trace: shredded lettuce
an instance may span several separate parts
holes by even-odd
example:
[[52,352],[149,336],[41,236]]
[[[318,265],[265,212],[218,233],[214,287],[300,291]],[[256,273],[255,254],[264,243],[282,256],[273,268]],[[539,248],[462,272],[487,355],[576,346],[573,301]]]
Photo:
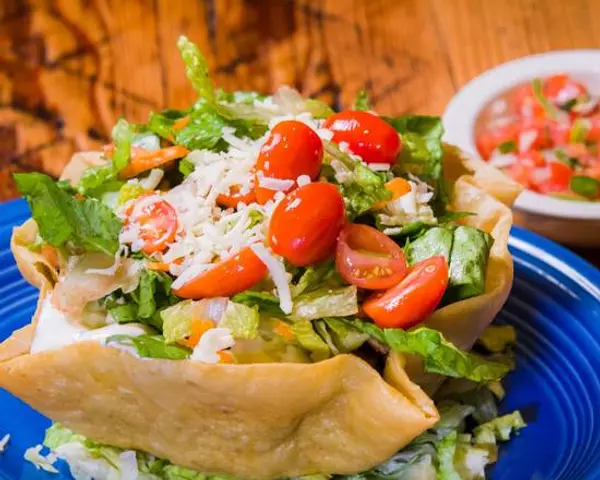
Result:
[[257,306],[261,312],[268,313],[278,316],[285,316],[279,305],[279,298],[270,293],[253,291],[249,290],[233,296],[231,300],[251,307]]
[[58,248],[67,247],[72,254],[97,251],[113,256],[119,247],[118,237],[122,224],[113,211],[98,200],[93,198],[77,199],[48,176],[40,173],[14,174],[18,190],[27,200],[31,209],[33,217],[39,228],[39,234],[45,242]]
[[131,148],[135,133],[136,127],[130,124],[121,117],[112,130],[112,135],[114,146],[114,151],[110,162],[104,165],[89,168],[84,171],[77,187],[79,193],[88,197],[100,198],[105,192],[118,191],[123,183],[118,177],[118,173],[128,165],[130,157]]
[[374,172],[358,159],[341,151],[337,145],[328,141],[324,141],[325,150],[327,154],[329,163],[335,171],[335,178],[340,185],[340,189],[345,201],[347,216],[352,219],[372,209],[376,203],[391,199],[392,193],[385,188],[385,180],[383,176]]
[[291,327],[293,332],[298,342],[302,347],[310,352],[312,360],[316,362],[330,358],[332,354],[330,347],[327,343],[316,331],[312,322],[308,321],[295,322]]
[[394,350],[403,353],[419,355],[423,359],[425,370],[429,372],[444,375],[450,377],[465,378],[477,382],[486,382],[502,378],[513,368],[512,364],[490,361],[471,353],[460,350],[445,339],[440,332],[424,327],[409,331],[398,329],[382,329],[373,324],[357,319],[343,320],[360,331],[368,334],[373,338]]
[[240,303],[229,301],[219,325],[220,327],[229,328],[233,337],[243,339],[252,339],[258,337],[259,325],[259,315],[257,307],[250,307]]
[[362,111],[366,111],[370,110],[368,93],[364,90],[363,90],[358,93],[358,94],[354,101],[353,108],[353,110]]
[[303,321],[335,316],[343,317],[358,314],[358,305],[357,288],[353,286],[337,288],[322,288],[299,296],[294,300],[294,304],[292,312],[288,317],[293,321]]
[[449,262],[453,239],[453,229],[444,227],[435,227],[429,229],[422,235],[411,242],[404,250],[409,265],[413,265],[432,256],[443,255]]
[[461,480],[460,476],[454,467],[454,460],[456,449],[458,433],[455,431],[446,436],[440,441],[435,444],[438,457],[438,465],[437,480]]
[[114,343],[118,343],[122,345],[134,347],[139,357],[144,358],[166,359],[175,360],[180,360],[189,358],[191,354],[191,350],[182,346],[173,344],[166,343],[164,337],[160,335],[146,334],[134,337],[126,335],[113,335],[106,340],[106,344]]
[[175,343],[180,341],[191,335],[192,331],[192,325],[196,309],[194,300],[185,300],[163,310],[160,314],[163,321],[163,334],[164,338],[167,343]]
[[475,441],[478,444],[483,444],[496,443],[496,441],[502,441],[504,442],[510,440],[511,436],[526,426],[521,414],[518,410],[509,414],[495,418],[486,423],[480,425],[474,429]]
[[333,287],[341,286],[344,283],[336,269],[334,260],[332,259],[307,267],[298,280],[296,284],[292,286],[292,296],[296,297],[304,293],[307,293],[325,285]]

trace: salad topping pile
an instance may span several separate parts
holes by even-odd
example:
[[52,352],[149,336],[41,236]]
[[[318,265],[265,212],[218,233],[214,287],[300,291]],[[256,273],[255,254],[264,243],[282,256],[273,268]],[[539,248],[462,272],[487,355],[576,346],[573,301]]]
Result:
[[[484,465],[495,461],[495,443],[524,425],[520,417],[498,417],[494,400],[504,395],[498,382],[513,366],[503,353],[508,342],[487,351],[489,358],[457,349],[437,331],[420,325],[438,308],[485,293],[488,258],[494,241],[490,234],[457,221],[473,213],[449,210],[449,189],[444,180],[441,119],[421,116],[382,117],[370,111],[365,94],[360,96],[352,110],[335,113],[326,105],[284,87],[271,96],[214,89],[210,82],[205,61],[196,46],[183,36],[178,43],[188,75],[200,99],[188,109],[152,113],[146,124],[130,124],[121,118],[112,132],[112,143],[101,152],[84,152],[79,159],[91,165],[75,184],[36,173],[15,175],[18,188],[30,205],[40,238],[28,248],[41,254],[61,273],[58,282],[42,304],[32,348],[33,353],[92,338],[140,357],[222,364],[280,362],[316,362],[344,353],[356,354],[378,369],[389,351],[421,356],[426,371],[461,379],[441,395],[445,420],[365,478],[401,478],[402,469],[421,469],[441,478],[482,478]],[[56,424],[49,433],[47,444],[68,458],[97,463],[107,457],[114,470],[132,454],[98,445]],[[148,478],[204,478],[191,471],[174,477],[177,467],[137,452],[132,460]],[[517,138],[502,137],[486,155],[495,159],[498,149]],[[481,427],[467,434],[465,418],[473,416]],[[463,399],[485,398],[486,413]],[[520,158],[534,153],[530,147],[519,154]],[[491,337],[505,338],[494,330]]]
[[574,200],[593,201],[600,199],[600,118],[599,97],[591,93],[583,84],[564,74],[560,74],[537,80],[514,89],[502,98],[495,101],[486,109],[476,131],[476,144],[481,156],[495,166],[502,169],[513,178],[530,190],[537,192]]

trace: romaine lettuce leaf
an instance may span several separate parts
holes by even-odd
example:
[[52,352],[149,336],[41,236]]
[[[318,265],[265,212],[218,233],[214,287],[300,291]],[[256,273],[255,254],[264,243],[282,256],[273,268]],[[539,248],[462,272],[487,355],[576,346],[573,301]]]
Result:
[[465,226],[459,226],[454,229],[452,248],[450,255],[449,271],[450,276],[449,285],[444,301],[449,303],[479,295],[485,292],[485,283],[489,253],[494,241],[491,235],[473,227]]
[[409,331],[398,329],[382,329],[373,324],[357,319],[345,320],[348,324],[365,333],[394,350],[403,353],[419,355],[423,360],[426,371],[451,377],[464,378],[477,382],[486,382],[502,378],[512,369],[514,365],[490,361],[471,353],[460,350],[445,339],[440,332],[424,327]]
[[445,227],[435,227],[429,229],[421,236],[411,242],[404,250],[409,265],[413,265],[421,261],[437,255],[443,255],[449,262],[453,239],[453,229]]
[[358,308],[357,288],[353,286],[337,288],[322,288],[299,296],[294,300],[294,304],[292,312],[288,317],[293,321],[303,321],[335,316],[343,317],[358,314]]
[[219,325],[221,327],[230,328],[232,337],[242,339],[252,339],[258,337],[259,325],[259,315],[257,307],[250,307],[241,303],[237,303],[233,301],[229,301]]
[[166,343],[175,343],[188,337],[192,331],[192,325],[196,310],[195,302],[192,300],[185,300],[162,310],[160,314],[163,321],[163,335]]
[[27,200],[32,212],[32,216],[38,225],[40,236],[48,243],[56,247],[67,247],[71,252],[76,253],[99,251],[111,255],[115,254],[119,246],[118,237],[122,224],[112,210],[95,198],[76,199],[73,195],[62,188],[48,176],[40,173],[14,174],[18,190]]
[[331,317],[316,321],[326,325],[331,339],[340,353],[348,353],[357,349],[369,338],[368,334],[360,332],[353,328],[349,328],[346,322],[338,318]]

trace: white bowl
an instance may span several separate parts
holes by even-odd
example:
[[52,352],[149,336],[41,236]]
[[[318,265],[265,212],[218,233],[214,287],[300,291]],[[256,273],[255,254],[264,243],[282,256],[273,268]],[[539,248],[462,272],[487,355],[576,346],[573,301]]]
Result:
[[[549,52],[526,57],[502,64],[485,72],[467,84],[452,98],[445,111],[443,117],[445,132],[444,141],[453,144],[474,155],[479,156],[475,143],[475,127],[476,121],[483,109],[492,101],[511,88],[532,80],[558,73],[565,73],[582,82],[595,94],[600,94],[600,49]],[[580,246],[600,246],[600,202],[581,202],[565,200],[539,194],[526,190],[517,199],[515,206],[515,222],[562,243]]]

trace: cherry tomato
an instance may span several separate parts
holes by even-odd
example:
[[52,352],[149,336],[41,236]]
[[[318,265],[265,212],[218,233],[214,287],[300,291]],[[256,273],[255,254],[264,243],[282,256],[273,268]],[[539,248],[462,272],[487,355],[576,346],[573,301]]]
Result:
[[350,151],[359,156],[367,163],[382,163],[393,164],[401,149],[401,138],[394,128],[379,117],[371,113],[362,111],[344,111],[330,116],[323,125],[333,132],[333,141],[337,143],[346,142]]
[[181,287],[173,289],[174,294],[182,298],[193,299],[220,297],[228,297],[249,289],[264,278],[267,272],[266,266],[256,255],[250,247],[245,247],[233,256],[221,261],[189,281]]
[[541,193],[553,193],[564,192],[568,190],[573,171],[569,166],[560,162],[549,162],[546,166],[536,168],[530,175],[530,180],[533,189],[534,189]]
[[277,191],[260,186],[260,176],[295,181],[300,175],[308,175],[313,181],[318,178],[322,166],[323,150],[322,141],[316,133],[304,123],[294,120],[279,122],[272,130],[266,141],[260,150],[256,165],[256,198],[259,203],[264,204],[274,196]]
[[292,264],[298,266],[303,266],[323,260],[332,253],[338,235],[345,221],[345,209],[343,199],[337,188],[332,184],[317,182],[302,186],[289,194],[277,205],[271,217],[269,228],[269,243],[273,252],[282,256]]
[[167,202],[157,197],[154,201],[152,196],[145,195],[137,199],[133,205],[126,222],[127,225],[136,225],[139,230],[139,237],[143,243],[142,251],[148,254],[164,251],[169,243],[173,242],[178,228],[178,223],[177,214],[174,208]]
[[217,200],[217,204],[225,208],[236,208],[239,202],[245,203],[247,205],[251,203],[256,202],[256,193],[254,189],[244,194],[239,193],[240,189],[238,185],[234,185],[230,187],[229,194],[222,194],[218,195]]
[[407,268],[405,257],[401,248],[390,238],[375,228],[366,225],[356,224],[351,224],[344,227],[337,239],[336,258],[336,267],[343,279],[349,283],[365,289],[382,290],[390,288],[397,284],[406,276]]
[[362,306],[365,313],[379,326],[383,328],[409,328],[425,320],[436,308],[442,299],[448,283],[449,271],[445,258],[441,256],[436,256],[419,262],[410,268],[407,276],[399,284],[383,293],[376,293],[366,300]]

